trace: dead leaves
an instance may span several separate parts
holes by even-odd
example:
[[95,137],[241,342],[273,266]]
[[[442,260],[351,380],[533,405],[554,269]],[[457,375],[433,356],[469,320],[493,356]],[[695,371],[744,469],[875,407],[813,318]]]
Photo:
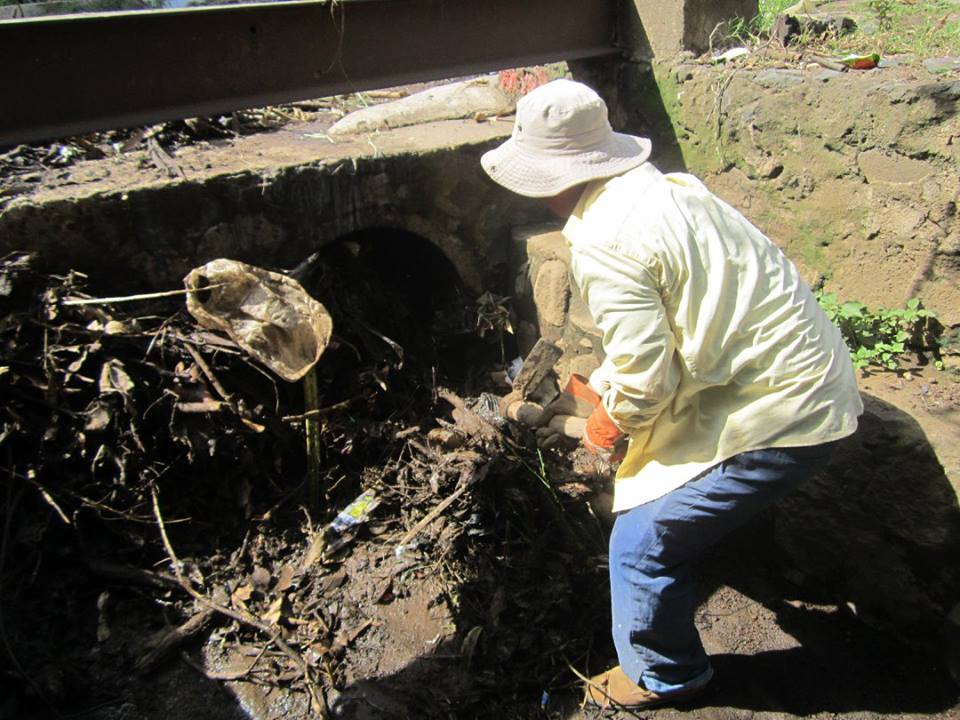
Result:
[[287,621],[297,621],[291,615],[291,607],[287,595],[294,585],[297,574],[295,567],[291,565],[283,565],[275,576],[264,567],[256,565],[247,577],[233,589],[230,595],[230,604],[233,608],[257,616],[265,625],[278,626]]

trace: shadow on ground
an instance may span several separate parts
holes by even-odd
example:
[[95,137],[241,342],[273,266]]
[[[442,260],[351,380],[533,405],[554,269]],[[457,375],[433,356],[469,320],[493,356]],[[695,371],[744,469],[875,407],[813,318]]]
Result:
[[[709,691],[696,704],[644,712],[643,717],[667,717],[690,711],[698,717],[739,718],[766,711],[783,716],[827,715],[857,717],[916,715],[956,719],[959,692],[944,666],[938,622],[956,599],[955,549],[960,516],[955,495],[915,421],[906,413],[870,397],[859,434],[845,441],[828,469],[784,502],[726,538],[698,563],[703,598],[697,620],[717,673]],[[567,661],[584,674],[598,673],[616,661],[607,629],[609,598],[604,569],[595,566],[594,583],[580,583],[580,590],[593,596],[572,599],[585,610],[578,623],[554,626],[546,618],[539,630],[561,649],[553,677],[543,671],[550,663],[512,665],[502,643],[510,644],[497,627],[483,627],[481,642],[464,655],[463,633],[476,626],[478,617],[456,618],[462,634],[392,675],[355,682],[336,701],[339,718],[454,716],[465,717],[591,717],[599,711],[580,708],[575,676],[565,666]],[[863,594],[873,577],[882,574],[919,585],[904,592],[905,609],[890,608],[889,587],[877,587],[881,595],[872,606]],[[490,603],[488,582],[459,588],[467,607]],[[508,587],[503,613],[519,613],[536,622],[525,606],[515,608]],[[540,601],[546,609],[554,602],[547,572]],[[491,705],[492,682],[506,678],[500,698]],[[509,584],[512,569],[494,570]],[[830,555],[806,567],[812,553]],[[872,559],[862,552],[865,542],[876,553]],[[799,517],[807,524],[802,533],[794,525]],[[504,654],[508,663],[497,663],[497,654]],[[898,564],[885,566],[896,555]],[[573,569],[581,558],[570,558]]]

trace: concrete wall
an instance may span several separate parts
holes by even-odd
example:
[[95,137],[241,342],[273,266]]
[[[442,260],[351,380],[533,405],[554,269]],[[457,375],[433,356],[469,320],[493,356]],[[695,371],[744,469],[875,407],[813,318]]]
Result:
[[[119,171],[99,184],[79,182],[17,199],[0,212],[0,254],[15,249],[37,250],[47,267],[58,272],[73,269],[89,274],[92,287],[108,294],[178,287],[183,276],[192,268],[218,257],[228,257],[271,268],[292,268],[317,249],[352,232],[373,228],[402,229],[423,237],[445,253],[471,291],[500,290],[504,282],[510,227],[543,218],[547,212],[538,204],[502,191],[483,174],[478,161],[483,151],[500,141],[509,126],[504,124],[481,140],[435,148],[436,127],[394,133],[407,139],[396,153],[376,152],[368,146],[350,158],[313,159],[234,171],[214,170],[185,180],[156,179],[129,186]],[[392,133],[376,136],[381,148],[388,147]],[[409,132],[418,132],[428,140],[410,141]],[[245,151],[242,143],[229,154],[232,159]],[[92,169],[77,167],[70,170],[78,176]],[[196,164],[217,164],[211,158]]]
[[748,19],[757,15],[758,0],[623,0],[620,4],[619,31],[618,44],[627,50],[632,58],[666,58],[686,49],[698,54],[707,50],[710,44],[711,35],[719,25],[738,17]]

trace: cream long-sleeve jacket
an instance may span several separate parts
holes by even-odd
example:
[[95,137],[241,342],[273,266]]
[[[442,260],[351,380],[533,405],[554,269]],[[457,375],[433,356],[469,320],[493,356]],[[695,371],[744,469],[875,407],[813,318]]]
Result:
[[648,162],[621,176],[589,184],[563,230],[571,246],[573,276],[603,337],[604,362],[591,378],[611,419],[629,436],[629,447],[616,476],[614,510],[622,511],[658,498],[720,462],[746,450],[815,445],[853,434],[863,408],[848,351],[837,328],[829,321],[794,266],[777,247],[738,212],[711,194],[697,178],[686,174],[662,174]]

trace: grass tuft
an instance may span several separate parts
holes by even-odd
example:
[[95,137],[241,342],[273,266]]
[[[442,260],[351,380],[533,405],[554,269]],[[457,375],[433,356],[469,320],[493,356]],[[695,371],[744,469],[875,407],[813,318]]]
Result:
[[[859,28],[851,34],[818,40],[815,44],[824,52],[835,54],[878,52],[882,55],[901,54],[912,54],[922,58],[960,54],[960,4],[955,0],[861,0],[850,7],[849,11],[858,20]],[[755,42],[769,33],[778,14],[797,4],[797,0],[760,0],[758,16],[748,20],[738,20],[731,24],[730,35],[744,42]],[[824,4],[815,0],[810,0],[811,7]]]

